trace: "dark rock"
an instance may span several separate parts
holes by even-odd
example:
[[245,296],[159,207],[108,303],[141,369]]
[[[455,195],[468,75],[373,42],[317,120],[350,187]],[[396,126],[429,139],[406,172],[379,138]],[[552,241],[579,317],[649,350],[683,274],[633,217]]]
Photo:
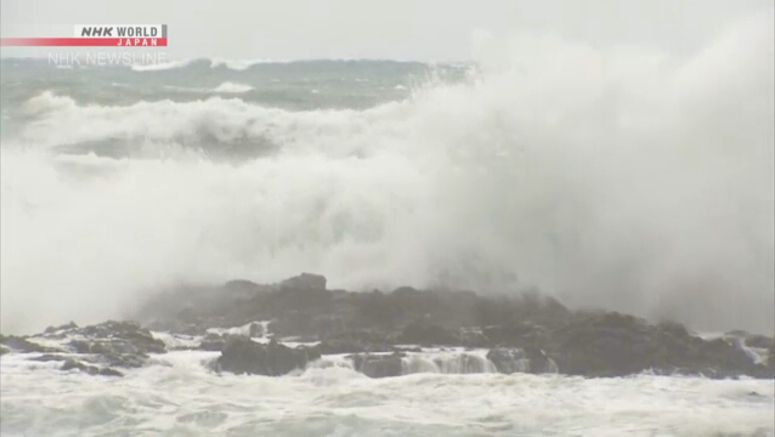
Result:
[[572,313],[558,301],[550,297],[541,296],[536,292],[530,292],[515,296],[501,296],[489,298],[479,298],[474,305],[476,323],[481,326],[508,325],[516,320],[533,323],[550,328],[557,327],[565,323]]
[[745,374],[762,377],[764,369],[754,364],[745,352],[723,338],[707,341],[691,335],[683,326],[673,323],[664,323],[654,326],[641,319],[617,313],[598,313],[579,316],[552,335],[552,355],[563,373],[588,376],[621,376],[649,370],[659,373],[680,373],[701,374],[714,377],[727,377]]
[[408,344],[418,344],[427,346],[436,345],[459,345],[461,342],[459,335],[455,332],[437,325],[420,322],[415,322],[406,327],[398,338],[398,342]]
[[499,372],[508,374],[520,372],[537,374],[544,373],[557,373],[558,369],[553,360],[542,350],[532,346],[524,349],[512,348],[500,348],[492,349],[488,352],[487,357],[495,366]]
[[377,378],[399,376],[402,374],[402,355],[398,352],[388,355],[360,354],[352,356],[352,358],[355,370],[364,374],[372,378]]
[[[272,331],[281,335],[304,335],[318,330],[318,323],[332,319],[330,312],[333,299],[333,293],[325,289],[326,279],[322,276],[304,273],[302,275],[288,279],[280,283],[278,289],[264,298],[262,304],[268,316],[274,320]],[[262,319],[260,317],[256,317],[252,320]]]
[[68,331],[73,330],[79,327],[72,321],[66,324],[58,326],[49,326],[44,330],[44,334],[51,336],[56,333],[63,331]]
[[[775,369],[755,364],[738,341],[723,339],[717,342],[702,340],[678,323],[651,324],[641,319],[616,313],[573,313],[556,300],[531,291],[516,295],[495,295],[479,296],[472,292],[440,289],[422,290],[404,286],[386,294],[377,290],[361,293],[342,290],[326,290],[326,279],[320,275],[303,274],[275,285],[261,285],[246,281],[233,281],[222,286],[188,287],[155,297],[138,314],[150,318],[156,328],[203,336],[211,326],[241,326],[255,320],[272,320],[271,331],[277,337],[296,337],[321,342],[319,350],[323,353],[369,353],[396,350],[395,342],[431,345],[450,345],[471,347],[521,349],[529,361],[531,372],[551,371],[553,360],[563,373],[588,376],[616,376],[642,372],[707,374],[720,377],[741,375],[762,376],[772,375]],[[223,350],[229,339],[206,336],[200,347],[211,350]],[[761,349],[769,348],[766,338],[745,333],[745,345]],[[250,335],[259,335],[256,325]],[[83,350],[92,350],[89,346],[79,345]]]
[[249,336],[252,337],[260,337],[265,335],[269,333],[265,332],[263,327],[260,323],[256,322],[252,322],[249,326]]
[[[575,375],[596,376],[618,376],[641,372],[654,366],[654,358],[659,352],[649,340],[648,326],[646,322],[631,316],[614,313],[605,313],[600,315],[591,315],[572,322],[558,333],[555,341],[559,341],[559,353],[557,360],[561,372]],[[664,352],[669,355],[672,351],[672,347]]]
[[114,376],[123,376],[123,373],[108,367],[99,367],[88,365],[80,361],[68,357],[63,364],[60,369],[64,371],[72,370],[74,369],[91,375]]
[[440,306],[436,295],[405,286],[397,288],[387,296],[387,300],[388,308],[390,308],[402,317],[412,317],[417,318],[418,316],[427,317],[435,307],[437,310]]
[[724,338],[734,338],[741,339],[747,347],[752,347],[766,349],[773,343],[774,339],[766,336],[757,334],[753,334],[743,330],[732,330],[724,334]]
[[[502,321],[514,320],[520,314],[525,314],[525,319],[548,320],[566,310],[553,300],[534,297],[516,297],[486,298],[469,291],[443,290],[419,290],[409,287],[401,287],[390,293],[383,293],[377,290],[369,293],[351,292],[343,290],[327,290],[324,276],[303,274],[276,285],[260,285],[245,281],[235,281],[219,287],[188,287],[156,295],[137,314],[155,329],[177,333],[203,335],[211,326],[239,326],[254,320],[273,320],[272,332],[281,337],[298,336],[320,340],[355,331],[369,330],[382,332],[384,337],[393,337],[411,323],[420,320],[425,324],[444,327],[457,336],[460,328],[494,324],[478,322],[477,307],[492,307]],[[468,337],[465,344],[478,345],[490,345],[481,337]]]
[[[369,293],[363,293],[354,300],[355,306],[357,310],[357,315],[365,322],[371,325],[381,327],[394,325],[404,314],[399,307],[392,295],[385,295],[377,289]],[[338,295],[339,301],[345,301],[350,297],[346,294]]]
[[493,345],[489,338],[484,334],[481,328],[472,328],[460,328],[457,333],[461,345],[467,348],[485,348]]
[[167,349],[162,341],[154,338],[149,331],[132,322],[123,322],[109,321],[100,324],[74,329],[71,333],[78,334],[81,338],[70,341],[69,346],[75,352],[81,354],[96,354],[98,358],[111,366],[126,367],[141,367],[147,359],[149,353],[164,353]]
[[[255,323],[250,325],[250,335],[247,336],[231,334],[219,334],[210,332],[205,335],[200,342],[198,349],[210,351],[222,351],[226,345],[231,339],[240,338],[261,337],[259,333],[263,332],[261,325]],[[259,327],[256,330],[255,326]]]
[[[342,332],[346,332],[347,327],[339,325],[340,320],[326,312],[327,304],[313,298],[307,299],[296,291],[287,291],[282,298],[282,304],[279,299],[272,302],[284,309],[277,309],[281,316],[269,325],[269,331],[276,337],[298,337],[317,340]],[[327,292],[323,292],[320,297],[325,300]],[[291,299],[300,301],[296,303],[291,303]],[[297,310],[287,310],[292,307]]]
[[495,366],[498,372],[506,374],[525,372],[529,372],[529,360],[522,349],[517,349],[497,348],[489,351],[487,357]]
[[105,368],[100,368],[98,374],[104,376],[112,376],[121,377],[125,375],[121,372],[117,370],[112,368],[107,367]]
[[398,346],[393,346],[391,350],[393,350],[400,353],[401,352],[414,352],[418,353],[423,351],[422,347],[416,346],[408,346],[396,345]]
[[140,327],[137,323],[128,321],[121,322],[113,321],[108,321],[95,325],[88,326],[72,331],[75,333],[87,338],[89,343],[93,345],[106,345],[115,350],[128,353],[163,353],[167,351],[163,342],[153,337],[151,333],[146,329]]
[[238,374],[257,374],[271,376],[278,376],[286,374],[296,369],[304,369],[308,363],[321,357],[318,349],[302,347],[292,349],[273,341],[266,345],[259,344],[245,337],[236,337],[230,339],[222,351],[216,362],[216,369]]
[[362,332],[356,332],[331,338],[327,338],[320,343],[319,347],[322,354],[362,353],[365,352],[386,352],[394,350],[387,340],[380,336]]
[[391,294],[396,297],[403,298],[417,298],[421,296],[422,292],[412,287],[408,286],[397,287]]
[[27,338],[19,336],[8,336],[0,335],[0,343],[10,351],[14,351],[23,353],[38,352],[55,352],[59,351],[58,349],[44,346],[29,340]]
[[530,367],[529,369],[530,373],[558,373],[559,369],[553,359],[551,359],[545,351],[532,346],[525,349],[528,357]]
[[87,372],[87,373],[96,374],[97,372],[97,367],[89,366],[81,362],[71,358],[67,358],[63,364],[60,369],[66,371],[74,369]]
[[271,309],[266,304],[265,300],[277,287],[256,284],[245,280],[235,280],[220,286],[179,286],[156,293],[137,310],[135,318],[155,330],[191,335],[204,335],[207,329],[216,326],[239,326],[255,320],[270,318]]
[[343,332],[338,332],[334,334],[325,336],[320,344],[320,351],[324,354],[336,354],[366,352],[389,352],[393,351],[392,340],[388,334],[384,331],[376,329],[364,330],[355,329],[349,330],[344,329]]
[[311,291],[326,291],[326,278],[321,275],[306,273],[302,273],[301,275],[284,280],[280,284],[280,289],[306,290]]
[[766,349],[770,347],[775,343],[775,339],[762,335],[757,335],[755,334],[750,336],[745,339],[745,344],[750,347]]
[[64,355],[60,354],[44,354],[37,357],[31,358],[31,360],[36,361],[42,362],[59,361],[64,361],[68,359],[68,357]]
[[530,346],[536,346],[545,344],[548,340],[549,336],[548,330],[544,327],[535,323],[527,321],[512,321],[498,325],[484,327],[482,331],[485,337],[493,344],[501,346],[519,347],[524,348]]
[[224,335],[212,333],[207,333],[202,339],[199,346],[199,350],[214,351],[222,351],[228,342],[230,338],[235,336]]
[[736,369],[743,369],[751,366],[752,362],[750,357],[737,347],[737,343],[732,343],[722,338],[719,338],[703,342],[698,349],[698,357],[703,364],[719,368],[722,370],[728,370],[733,371]]
[[232,293],[239,293],[245,295],[249,295],[257,292],[261,290],[261,286],[258,284],[248,280],[238,279],[229,281],[224,285],[224,289]]

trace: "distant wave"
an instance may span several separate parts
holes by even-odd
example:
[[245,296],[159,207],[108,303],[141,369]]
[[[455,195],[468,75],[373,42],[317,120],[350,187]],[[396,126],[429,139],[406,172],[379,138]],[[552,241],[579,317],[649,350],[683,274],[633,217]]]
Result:
[[[131,67],[133,71],[142,72],[148,72],[168,70],[204,64],[213,69],[222,68],[233,71],[245,71],[256,65],[267,64],[286,64],[298,62],[308,63],[313,62],[364,62],[385,63],[418,64],[423,63],[418,61],[404,60],[362,59],[355,58],[317,59],[299,59],[295,60],[273,59],[269,58],[261,59],[236,59],[214,58],[193,58],[189,59],[173,60],[166,62],[155,64],[136,64]],[[451,63],[447,65],[461,68],[471,66],[467,63]],[[436,64],[432,62],[427,65],[433,65]]]
[[173,69],[185,67],[193,62],[193,60],[177,60],[161,63],[139,64],[131,65],[131,69],[138,72],[147,72],[168,70]]
[[253,87],[243,84],[231,82],[224,82],[212,90],[213,92],[218,93],[244,93],[252,90]]
[[165,85],[164,88],[171,91],[187,93],[211,94],[241,94],[255,89],[252,86],[240,83],[226,81],[215,87],[210,88],[206,87],[196,87],[172,85]]
[[223,66],[231,70],[240,71],[246,70],[255,65],[260,64],[282,63],[286,63],[290,61],[277,60],[268,58],[264,59],[235,59],[213,58],[209,60],[211,69]]
[[[290,111],[244,102],[241,98],[213,96],[203,100],[176,102],[170,100],[142,101],[129,105],[109,105],[81,104],[71,97],[46,91],[25,102],[22,109],[25,116],[36,118],[20,131],[13,141],[31,149],[55,149],[61,146],[78,144],[120,141],[137,148],[163,144],[187,148],[202,148],[206,151],[216,152],[225,145],[245,144],[253,145],[270,143],[307,150],[322,141],[340,145],[340,151],[327,147],[329,152],[339,155],[351,153],[353,146],[365,153],[364,148],[352,142],[364,137],[363,129],[370,124],[377,123],[380,117],[390,115],[383,123],[401,122],[402,113],[387,109],[399,104],[389,104],[366,111],[338,110]],[[243,92],[245,86],[226,82],[213,89],[179,88],[189,92],[212,93],[219,89]],[[85,123],[89,120],[90,129],[69,129],[75,123]]]
[[286,63],[290,61],[266,59],[245,59],[241,60],[235,59],[211,58],[194,58],[190,59],[173,60],[166,62],[154,64],[137,64],[132,66],[132,70],[140,72],[147,72],[167,70],[187,67],[199,63],[205,63],[211,68],[216,68],[223,67],[230,70],[237,71],[244,71],[257,64],[282,63]]

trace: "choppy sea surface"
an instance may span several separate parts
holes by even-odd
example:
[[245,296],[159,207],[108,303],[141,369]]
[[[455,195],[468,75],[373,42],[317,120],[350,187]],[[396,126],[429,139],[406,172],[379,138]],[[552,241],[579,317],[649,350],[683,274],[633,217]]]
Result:
[[153,357],[153,365],[128,371],[123,378],[102,377],[58,370],[59,363],[30,362],[24,354],[14,354],[0,359],[2,435],[171,435],[410,436],[516,436],[551,435],[616,436],[620,435],[653,436],[773,435],[774,388],[771,380],[717,380],[695,377],[640,376],[590,379],[552,375],[480,373],[476,374],[451,374],[424,372],[383,379],[371,379],[330,358],[296,375],[278,377],[214,374],[204,364],[218,356],[217,352],[175,351]]

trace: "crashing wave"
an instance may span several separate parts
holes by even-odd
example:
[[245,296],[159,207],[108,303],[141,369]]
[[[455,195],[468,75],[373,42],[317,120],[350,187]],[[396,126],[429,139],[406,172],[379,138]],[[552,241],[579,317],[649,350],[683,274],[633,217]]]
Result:
[[251,86],[243,84],[231,82],[225,82],[211,90],[216,93],[238,94],[247,92],[253,89]]
[[[23,330],[64,319],[97,320],[114,313],[144,289],[180,280],[216,282],[239,276],[269,283],[299,271],[325,271],[340,282],[333,286],[363,289],[392,288],[397,280],[420,287],[435,285],[507,292],[531,286],[562,297],[569,305],[600,306],[703,326],[706,322],[772,332],[771,316],[773,273],[771,188],[773,171],[772,105],[755,97],[742,109],[736,102],[772,89],[771,36],[771,22],[757,22],[726,35],[684,60],[613,51],[539,37],[507,44],[494,60],[482,59],[478,73],[462,83],[432,83],[415,91],[409,99],[365,109],[291,111],[220,97],[184,102],[166,100],[104,105],[80,103],[75,97],[44,92],[26,102],[22,125],[4,133],[2,148],[2,289],[3,327]],[[88,308],[52,304],[60,294],[91,303]],[[88,165],[70,160],[73,154],[90,159]]]

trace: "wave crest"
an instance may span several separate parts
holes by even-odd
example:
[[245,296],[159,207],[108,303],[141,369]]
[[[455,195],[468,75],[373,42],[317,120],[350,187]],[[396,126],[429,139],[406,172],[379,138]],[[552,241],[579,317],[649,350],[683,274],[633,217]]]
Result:
[[[178,280],[224,280],[241,276],[268,283],[304,270],[326,273],[334,285],[355,288],[407,284],[503,291],[537,286],[571,304],[600,306],[659,317],[677,318],[701,328],[709,323],[771,332],[773,297],[773,72],[772,29],[768,21],[733,29],[694,57],[682,60],[648,52],[611,52],[551,39],[518,40],[494,49],[496,62],[481,61],[481,74],[462,84],[436,84],[415,92],[410,99],[365,110],[286,111],[219,97],[189,102],[159,101],[120,106],[81,105],[69,97],[45,93],[28,102],[30,121],[2,145],[2,287],[3,329],[64,320],[82,313],[83,301],[96,313],[123,305],[138,289]],[[73,305],[53,305],[55,295],[71,296]],[[18,315],[39,313],[44,321]]]

